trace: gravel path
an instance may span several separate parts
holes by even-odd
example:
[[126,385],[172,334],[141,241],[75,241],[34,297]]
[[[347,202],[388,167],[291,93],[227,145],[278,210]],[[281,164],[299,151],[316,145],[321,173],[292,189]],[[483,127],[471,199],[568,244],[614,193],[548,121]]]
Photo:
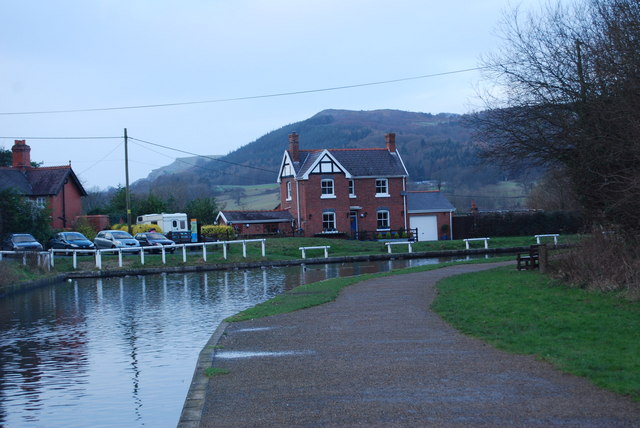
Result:
[[328,426],[558,426],[603,427],[640,426],[640,403],[596,388],[584,379],[561,373],[530,356],[512,355],[460,334],[428,309],[435,295],[434,283],[447,276],[486,269],[498,264],[486,265],[461,265],[432,271],[369,280],[346,288],[335,302],[297,312],[228,325],[219,342],[223,348],[216,351],[213,366],[230,370],[229,374],[211,378],[208,382],[200,427]]

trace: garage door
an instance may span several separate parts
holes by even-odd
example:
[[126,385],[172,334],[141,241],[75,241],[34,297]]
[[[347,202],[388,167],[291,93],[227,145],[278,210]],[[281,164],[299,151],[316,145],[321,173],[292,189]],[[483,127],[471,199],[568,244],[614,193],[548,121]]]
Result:
[[434,214],[433,216],[410,216],[410,228],[413,229],[418,228],[418,241],[429,241],[438,240],[437,218]]

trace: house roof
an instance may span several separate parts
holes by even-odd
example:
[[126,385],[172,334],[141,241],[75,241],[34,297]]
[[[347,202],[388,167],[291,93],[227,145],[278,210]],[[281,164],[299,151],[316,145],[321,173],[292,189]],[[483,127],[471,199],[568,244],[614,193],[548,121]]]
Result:
[[0,168],[0,189],[3,190],[10,187],[27,196],[44,196],[57,195],[62,189],[66,180],[72,180],[78,188],[81,195],[86,197],[86,192],[82,185],[70,166],[60,166],[58,167],[49,167],[29,168],[24,171],[13,168]]
[[322,155],[327,152],[342,166],[346,169],[349,174],[354,177],[376,177],[409,176],[398,152],[391,152],[385,148],[369,148],[367,149],[337,149],[315,150],[299,150],[300,162],[293,163],[297,179],[308,173]]
[[26,176],[23,172],[18,169],[4,167],[0,169],[0,191],[12,188],[16,191],[22,194],[31,195],[32,191],[31,185]]
[[407,201],[408,213],[411,214],[437,212],[451,212],[456,210],[454,206],[450,203],[444,195],[438,191],[409,191],[407,194]]
[[270,210],[268,211],[220,211],[218,217],[222,217],[227,224],[234,223],[250,224],[257,223],[278,223],[291,222],[293,218],[289,211],[283,210]]

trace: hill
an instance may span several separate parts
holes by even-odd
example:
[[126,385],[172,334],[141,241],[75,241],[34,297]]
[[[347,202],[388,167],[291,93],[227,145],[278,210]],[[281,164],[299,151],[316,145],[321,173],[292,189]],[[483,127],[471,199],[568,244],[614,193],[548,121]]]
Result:
[[[283,152],[288,146],[288,135],[293,132],[299,133],[300,149],[384,147],[384,133],[395,132],[397,145],[413,182],[430,182],[445,188],[450,193],[473,192],[481,186],[494,185],[507,178],[509,174],[494,165],[482,165],[477,155],[481,144],[473,140],[471,130],[464,125],[464,116],[446,113],[436,114],[410,112],[395,110],[355,111],[330,109],[322,111],[308,119],[283,126],[228,154],[215,160],[199,158],[194,166],[180,169],[175,163],[166,168],[156,170],[147,178],[133,184],[133,192],[146,193],[152,190],[159,195],[171,195],[188,200],[201,196],[216,196],[222,185],[257,185],[275,183]],[[186,161],[181,161],[181,166],[187,165]]]

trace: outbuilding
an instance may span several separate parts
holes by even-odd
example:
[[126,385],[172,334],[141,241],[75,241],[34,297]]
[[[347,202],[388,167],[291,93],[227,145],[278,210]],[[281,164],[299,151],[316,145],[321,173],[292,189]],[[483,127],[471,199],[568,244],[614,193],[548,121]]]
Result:
[[440,191],[409,191],[407,194],[407,205],[409,218],[410,228],[418,230],[417,241],[423,241],[446,240],[453,239],[452,221],[453,213],[456,209]]

